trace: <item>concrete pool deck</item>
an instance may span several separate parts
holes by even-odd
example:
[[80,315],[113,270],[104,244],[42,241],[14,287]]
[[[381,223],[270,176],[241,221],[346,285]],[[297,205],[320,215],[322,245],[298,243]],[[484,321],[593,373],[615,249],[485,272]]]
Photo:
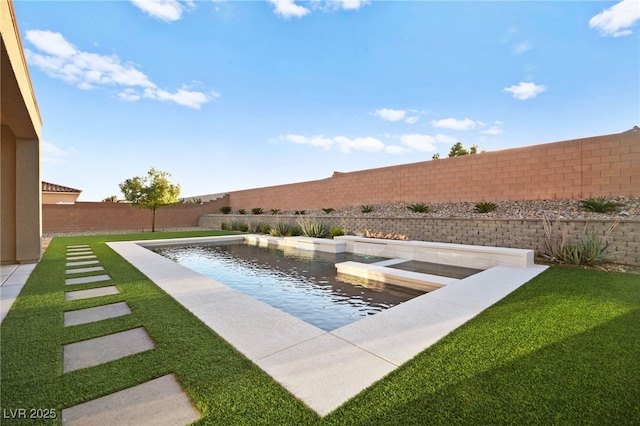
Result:
[[220,242],[225,241],[244,240],[244,235],[234,236],[194,238],[186,239],[107,243],[110,247],[200,319],[209,327],[320,415],[324,416],[434,343],[545,270],[547,266],[533,265],[528,267],[496,266],[413,299],[383,312],[329,332],[320,329],[152,252],[144,247]]

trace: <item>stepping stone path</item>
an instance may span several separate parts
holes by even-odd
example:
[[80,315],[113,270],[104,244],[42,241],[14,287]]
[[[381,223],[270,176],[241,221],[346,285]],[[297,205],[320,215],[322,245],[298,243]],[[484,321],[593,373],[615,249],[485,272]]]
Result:
[[[170,374],[118,392],[62,410],[62,425],[120,425],[124,424],[147,425],[174,425],[187,424],[199,419],[200,414],[191,403],[174,376]],[[99,365],[128,356],[154,349],[154,343],[143,327],[133,329],[70,344],[63,346],[64,359],[63,366],[64,373]],[[131,310],[125,301],[83,309],[64,312],[64,327],[77,326],[130,314]],[[66,276],[106,271],[88,245],[67,246]],[[65,292],[65,301],[69,302],[78,300],[118,294],[120,290],[114,285],[88,289]],[[106,273],[81,277],[65,278],[65,285],[111,282],[111,277]]]

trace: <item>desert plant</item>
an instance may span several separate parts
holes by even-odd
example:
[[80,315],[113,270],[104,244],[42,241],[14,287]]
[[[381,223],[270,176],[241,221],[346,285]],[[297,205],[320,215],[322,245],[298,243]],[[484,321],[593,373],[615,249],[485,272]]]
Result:
[[261,207],[251,208],[252,214],[257,215],[259,215],[263,213],[263,209]]
[[361,212],[364,213],[369,213],[373,211],[373,206],[369,205],[361,205]]
[[229,223],[228,230],[235,231],[247,232],[249,230],[249,226],[246,223],[238,221],[232,221],[230,222]]
[[426,213],[430,210],[429,209],[428,205],[424,203],[415,203],[417,204],[412,204],[407,206],[408,209],[414,212],[421,213]]
[[475,208],[476,212],[481,213],[486,213],[490,212],[494,210],[498,207],[498,204],[493,202],[480,202],[475,205]]
[[221,225],[221,230],[229,230],[229,224],[226,222],[222,222]]
[[270,214],[274,215],[278,215],[280,213],[281,209],[271,209],[270,212]]
[[249,223],[248,226],[248,232],[255,233],[260,233],[262,230],[263,224],[256,222],[254,223]]
[[326,225],[320,222],[312,220],[298,220],[297,222],[301,229],[303,236],[315,238],[324,238],[328,235],[329,231]]
[[246,210],[244,209],[239,209],[238,212],[238,214],[242,215],[246,214]]
[[233,209],[229,206],[222,206],[224,207],[220,207],[219,211],[224,214],[229,214],[232,210]]
[[302,229],[300,226],[296,225],[294,226],[292,226],[289,231],[289,236],[298,236],[302,235]]
[[322,210],[327,214],[329,214],[335,210],[332,208],[323,208]]
[[338,227],[332,227],[334,226],[330,227],[329,232],[330,238],[335,238],[333,237],[345,235],[345,231],[344,228]]
[[271,229],[271,225],[269,224],[263,224],[261,228],[261,233],[266,234],[270,234]]
[[609,200],[605,197],[599,197],[597,198],[592,198],[581,200],[581,205],[587,210],[594,212],[601,213],[605,213],[615,211],[617,207],[623,207],[625,204],[614,202]]
[[288,235],[290,230],[290,225],[286,223],[281,221],[278,221],[270,225],[269,234],[273,236],[278,236],[283,237]]
[[602,236],[598,235],[595,231],[588,233],[586,232],[587,222],[580,238],[579,242],[569,242],[567,239],[568,233],[566,223],[563,229],[562,236],[559,237],[553,234],[550,222],[547,218],[543,218],[543,224],[545,231],[545,240],[546,256],[557,262],[575,265],[593,265],[607,260],[607,250],[610,244],[604,240],[613,232],[620,220],[616,220]]
[[304,215],[306,214],[306,210],[295,210],[294,214],[297,215]]

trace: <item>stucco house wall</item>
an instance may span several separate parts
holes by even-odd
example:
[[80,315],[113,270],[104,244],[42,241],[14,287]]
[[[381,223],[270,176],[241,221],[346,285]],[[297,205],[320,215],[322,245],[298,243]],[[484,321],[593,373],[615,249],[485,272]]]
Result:
[[12,2],[8,0],[0,0],[0,34],[1,38],[0,67],[0,135],[1,142],[0,155],[0,260],[2,264],[29,263],[38,261],[41,255],[41,130],[42,122],[29,74],[20,37]]

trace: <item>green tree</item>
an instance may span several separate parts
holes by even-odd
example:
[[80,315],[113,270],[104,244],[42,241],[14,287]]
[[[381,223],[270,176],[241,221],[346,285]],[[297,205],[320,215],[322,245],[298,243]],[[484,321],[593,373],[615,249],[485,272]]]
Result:
[[124,195],[125,200],[132,202],[134,205],[152,210],[152,232],[155,232],[155,225],[156,209],[162,206],[172,204],[178,203],[178,197],[180,193],[180,185],[173,185],[168,179],[171,175],[167,172],[157,170],[153,167],[147,172],[147,176],[143,177],[138,176],[128,179],[119,186]]
[[470,154],[468,150],[464,148],[461,142],[456,142],[450,149],[448,157],[453,157],[466,155]]
[[115,203],[119,200],[118,199],[116,195],[112,195],[112,196],[106,198],[101,201],[104,202],[110,202]]

